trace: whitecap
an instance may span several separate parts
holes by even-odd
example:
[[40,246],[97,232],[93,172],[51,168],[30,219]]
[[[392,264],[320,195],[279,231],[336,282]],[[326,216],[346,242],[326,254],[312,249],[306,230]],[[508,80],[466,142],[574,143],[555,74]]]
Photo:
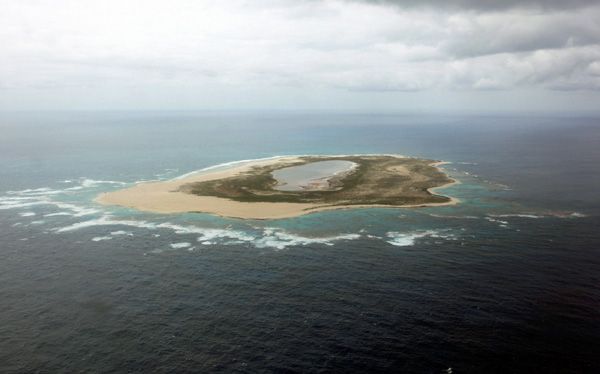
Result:
[[109,233],[114,236],[121,235],[130,235],[130,236],[132,235],[131,232],[123,230],[118,230],[120,231],[116,231]]
[[454,215],[444,215],[431,213],[430,216],[438,218],[446,218],[465,219],[480,219],[480,217],[467,215],[466,216]]
[[16,191],[9,191],[6,193],[11,194],[22,194],[35,193],[48,191],[52,190],[48,187],[42,187],[44,188],[32,189],[27,189]]
[[35,216],[37,214],[33,212],[23,212],[25,213],[20,213],[20,216],[25,217]]
[[58,232],[65,232],[72,231],[95,226],[100,226],[119,225],[126,226],[149,229],[155,229],[159,226],[156,224],[144,221],[126,220],[121,220],[113,219],[113,216],[109,215],[104,215],[99,218],[86,221],[79,222],[56,230]]
[[68,226],[56,229],[57,232],[65,232],[72,231],[95,226],[99,226],[113,224],[108,221],[108,218],[110,217],[104,216],[96,219],[85,221],[78,222]]
[[64,212],[60,212],[56,213],[52,213],[43,215],[43,217],[47,217],[62,216],[73,216],[73,214],[72,213]]
[[[178,225],[170,223],[164,223],[156,224],[146,221],[124,220],[118,220],[108,214],[99,218],[75,223],[55,230],[58,233],[68,232],[96,226],[119,225],[148,229],[152,230],[159,229],[168,229],[172,230],[177,234],[198,234],[197,241],[205,245],[218,243],[227,244],[234,244],[247,243],[258,248],[265,248],[269,247],[281,249],[291,246],[315,244],[333,245],[334,241],[345,240],[354,240],[360,238],[361,234],[342,234],[334,236],[314,238],[304,237],[290,233],[281,228],[265,228],[261,234],[232,229],[217,229]],[[160,234],[153,234],[156,237]]]
[[170,247],[174,249],[178,249],[191,247],[191,243],[187,242],[181,242],[179,243],[174,243],[170,244]]
[[0,203],[4,203],[8,204],[13,203],[17,203],[25,201],[36,201],[40,199],[36,197],[22,196],[2,196],[4,197],[0,197]]
[[532,214],[526,213],[528,214],[517,213],[515,214],[505,214],[497,215],[491,214],[489,215],[490,217],[501,218],[513,217],[526,218],[536,219],[543,218],[543,216],[540,216]]
[[426,230],[424,231],[415,231],[403,233],[399,232],[389,232],[385,235],[391,240],[387,240],[388,243],[397,246],[413,246],[417,240],[425,237],[440,238],[451,240],[456,240],[453,234],[444,234],[439,231],[435,230]]
[[56,206],[62,209],[66,209],[70,210],[74,212],[73,215],[75,217],[80,217],[82,216],[94,214],[99,212],[99,210],[97,209],[87,207],[83,206],[80,206],[68,203],[60,203],[57,202],[53,203],[49,203]]
[[427,234],[420,234],[412,233],[404,234],[396,232],[390,232],[386,234],[391,240],[387,240],[388,243],[397,246],[411,246],[415,244],[416,239],[422,238]]
[[81,186],[86,188],[95,187],[99,184],[110,184],[121,185],[125,185],[128,183],[118,181],[114,181],[98,180],[90,179],[83,177],[81,179],[80,177],[80,182]]
[[109,236],[103,236],[101,237],[95,237],[90,240],[97,242],[100,241],[110,240],[113,238]]
[[505,225],[509,224],[508,223],[507,221],[499,220],[489,217],[485,217],[485,219],[491,222],[499,223]]
[[522,218],[527,218],[538,219],[541,217],[539,216],[538,216],[530,214],[518,214],[515,216]]
[[42,188],[40,189],[33,190],[27,189],[29,190],[13,191],[9,191],[8,194],[17,195],[17,196],[34,197],[42,196],[55,195],[59,194],[64,193],[64,190],[55,190],[48,188]]
[[254,246],[261,248],[266,248],[271,247],[279,249],[283,249],[289,246],[293,246],[315,244],[333,245],[335,241],[346,240],[354,240],[360,238],[361,234],[341,234],[336,236],[312,238],[299,236],[288,232],[282,229],[269,227],[263,230],[263,236],[253,241]]
[[237,230],[225,229],[202,229],[199,233],[203,235],[199,237],[198,236],[197,241],[202,242],[209,242],[214,239],[223,238],[235,239],[244,242],[251,242],[255,240],[255,236],[242,231]]
[[4,210],[9,209],[23,208],[35,206],[40,205],[47,205],[48,203],[47,201],[43,201],[23,202],[17,202],[5,201],[1,204],[0,205],[0,209]]

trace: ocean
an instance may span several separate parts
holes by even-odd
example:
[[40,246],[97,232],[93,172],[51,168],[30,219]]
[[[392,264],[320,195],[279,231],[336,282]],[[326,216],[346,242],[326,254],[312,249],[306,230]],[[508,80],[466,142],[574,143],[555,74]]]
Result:
[[[594,373],[600,372],[600,117],[577,115],[284,112],[31,112],[0,115],[0,373]],[[283,220],[237,220],[201,214],[157,214],[94,203],[95,196],[143,182],[169,180],[206,168],[229,168],[241,160],[307,154],[395,154],[446,161],[442,168],[460,183],[436,192],[462,200],[459,205],[408,209],[364,209],[329,211]]]

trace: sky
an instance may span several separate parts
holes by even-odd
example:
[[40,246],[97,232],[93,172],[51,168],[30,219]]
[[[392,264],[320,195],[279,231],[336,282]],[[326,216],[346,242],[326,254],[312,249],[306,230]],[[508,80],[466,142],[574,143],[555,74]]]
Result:
[[598,111],[600,106],[600,0],[227,0],[221,1],[183,0],[0,0],[0,110],[353,110],[376,111]]

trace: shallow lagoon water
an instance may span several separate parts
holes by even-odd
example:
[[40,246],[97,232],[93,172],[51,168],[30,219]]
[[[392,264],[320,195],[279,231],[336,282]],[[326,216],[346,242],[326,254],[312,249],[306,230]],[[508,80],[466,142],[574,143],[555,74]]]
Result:
[[281,184],[273,189],[284,191],[299,191],[311,187],[311,182],[319,181],[321,182],[341,173],[352,170],[356,164],[349,161],[337,160],[313,162],[307,164],[280,169],[274,171],[272,176]]
[[[468,373],[595,373],[599,371],[600,301],[599,175],[598,170],[600,130],[597,118],[574,118],[467,116],[354,115],[339,113],[37,113],[0,116],[0,256],[0,366],[4,372],[347,372]],[[462,184],[435,191],[462,200],[459,205],[416,209],[364,209],[331,211],[283,220],[236,220],[196,214],[156,214],[93,203],[99,193],[129,187],[141,181],[168,180],[218,165],[223,170],[237,161],[298,154],[397,154],[449,161],[443,168]]]

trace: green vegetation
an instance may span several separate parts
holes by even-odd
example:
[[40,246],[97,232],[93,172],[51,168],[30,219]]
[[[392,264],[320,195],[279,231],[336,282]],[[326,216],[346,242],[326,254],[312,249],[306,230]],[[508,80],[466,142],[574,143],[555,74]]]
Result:
[[[228,178],[187,184],[181,187],[180,191],[201,196],[213,196],[241,202],[284,202],[332,205],[403,205],[441,203],[449,201],[447,197],[432,194],[426,190],[452,182],[450,178],[433,165],[434,160],[388,156],[306,156],[295,162],[284,162],[264,167],[255,167],[246,173]],[[337,176],[329,180],[330,188],[326,190],[280,191],[272,189],[278,184],[271,173],[275,170],[320,161],[330,160],[345,160],[359,164],[353,171]]]

